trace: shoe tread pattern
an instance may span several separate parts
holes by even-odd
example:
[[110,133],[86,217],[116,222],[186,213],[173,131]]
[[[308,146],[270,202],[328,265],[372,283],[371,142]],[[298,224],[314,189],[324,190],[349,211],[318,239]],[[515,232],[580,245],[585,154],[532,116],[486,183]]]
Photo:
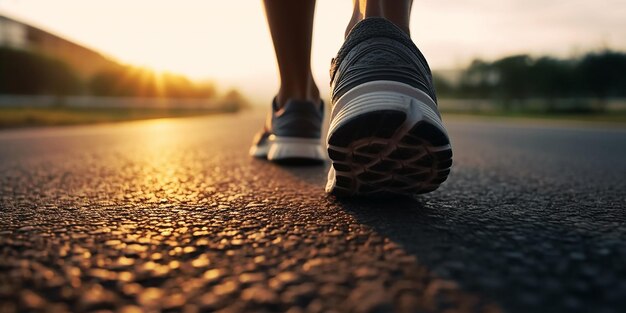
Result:
[[388,110],[371,112],[358,116],[340,127],[330,136],[328,150],[329,156],[336,174],[336,184],[332,191],[335,195],[342,196],[388,194],[417,194],[431,192],[438,188],[448,177],[452,163],[452,153],[448,136],[429,122],[421,120],[406,131],[404,125],[406,118],[405,112]]

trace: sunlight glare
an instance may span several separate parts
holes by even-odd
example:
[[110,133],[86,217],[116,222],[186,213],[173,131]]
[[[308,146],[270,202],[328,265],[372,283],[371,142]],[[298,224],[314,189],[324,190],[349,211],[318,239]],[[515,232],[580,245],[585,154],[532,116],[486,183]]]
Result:
[[[195,80],[212,79],[224,88],[236,87],[251,97],[269,101],[278,86],[277,68],[272,45],[261,1],[215,1],[189,0],[185,2],[140,0],[128,1],[120,0],[98,1],[66,0],[22,0],[0,2],[0,13],[19,19],[100,51],[123,63],[154,69],[158,72],[182,73]],[[611,8],[592,2],[577,1],[574,5],[558,2],[548,4],[539,0],[479,0],[469,3],[454,1],[425,0],[415,3],[411,23],[412,36],[426,56],[432,69],[452,69],[466,66],[475,58],[492,59],[516,53],[570,55],[575,51],[596,49],[608,46],[617,49],[626,49],[626,6],[623,2],[604,0]],[[351,0],[318,0],[313,38],[312,65],[314,76],[322,92],[328,94],[328,68],[343,40],[343,34],[351,13]]]

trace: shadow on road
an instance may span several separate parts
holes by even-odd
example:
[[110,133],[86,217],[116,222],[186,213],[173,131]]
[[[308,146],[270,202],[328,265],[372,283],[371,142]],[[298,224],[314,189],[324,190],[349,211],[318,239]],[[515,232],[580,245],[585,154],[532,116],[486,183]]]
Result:
[[[329,165],[327,162],[305,162],[296,160],[291,162],[284,163],[280,163],[280,166],[275,166],[275,170],[285,173],[297,180],[313,186],[319,186],[320,190],[322,190],[326,181]],[[270,163],[272,162],[261,160],[257,161],[262,162]]]
[[417,260],[417,264],[436,276],[458,284],[464,292],[481,295],[487,301],[494,300],[508,312],[584,312],[591,308],[607,309],[595,311],[614,312],[613,308],[625,307],[623,277],[623,244],[617,232],[610,228],[591,228],[595,225],[623,219],[619,204],[604,205],[573,203],[571,195],[551,191],[537,192],[536,188],[541,182],[524,180],[518,183],[492,184],[503,180],[500,173],[494,179],[481,172],[466,169],[444,189],[431,194],[413,197],[342,199],[324,195],[323,188],[326,181],[327,166],[298,167],[271,167],[282,175],[284,184],[306,192],[307,199],[321,200],[319,210],[338,210],[352,216],[357,223],[366,227]]
[[[472,225],[459,225],[457,220],[447,215],[450,211],[429,203],[429,198],[420,196],[412,197],[393,196],[388,198],[350,199],[337,199],[329,196],[349,214],[355,217],[358,222],[369,227],[381,236],[401,247],[404,252],[416,257],[419,265],[424,267],[438,277],[458,283],[464,291],[479,294],[486,297],[487,301],[498,299],[501,304],[508,304],[508,308],[519,307],[519,302],[504,298],[510,297],[511,293],[496,291],[500,288],[506,288],[506,279],[500,279],[502,274],[492,270],[490,262],[481,262],[481,258],[473,258],[477,255],[488,256],[495,259],[506,260],[499,255],[504,251],[495,249],[491,245],[474,245],[475,236],[471,233],[480,229],[472,229]],[[476,277],[480,272],[484,277]],[[512,250],[518,248],[511,246]],[[504,303],[500,302],[505,299]]]
[[428,246],[435,242],[439,242],[448,238],[442,217],[422,199],[415,197],[392,196],[387,198],[353,198],[339,199],[329,196],[347,212],[355,217],[361,223],[370,227],[381,235],[390,239],[401,246],[408,252],[412,253],[421,258],[425,254],[429,254]]
[[612,277],[610,268],[615,265],[610,252],[616,249],[611,241],[600,241],[580,235],[577,231],[535,217],[523,223],[520,213],[510,212],[510,220],[500,217],[495,220],[487,214],[477,216],[472,205],[463,206],[461,201],[452,206],[441,202],[435,197],[418,196],[414,198],[360,199],[334,200],[347,212],[382,236],[401,247],[405,252],[415,256],[420,264],[439,277],[455,281],[467,292],[478,293],[489,299],[494,299],[508,311],[517,312],[531,311],[539,306],[551,312],[563,311],[580,311],[587,307],[601,307],[604,303],[621,302],[618,291],[611,293],[599,292],[597,285],[619,285],[619,280]]

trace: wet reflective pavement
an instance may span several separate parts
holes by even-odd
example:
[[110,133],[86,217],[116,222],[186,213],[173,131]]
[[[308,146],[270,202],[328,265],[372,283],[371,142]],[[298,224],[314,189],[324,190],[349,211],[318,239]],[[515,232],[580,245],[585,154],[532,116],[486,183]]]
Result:
[[285,311],[292,312],[502,312],[623,312],[626,308],[626,129],[619,129],[457,120],[448,121],[456,161],[449,179],[437,192],[413,198],[338,200],[323,193],[327,165],[311,167],[282,167],[246,157],[249,142],[264,116],[250,113],[197,118],[138,122],[106,125],[0,131],[0,312],[42,311],[193,312]]

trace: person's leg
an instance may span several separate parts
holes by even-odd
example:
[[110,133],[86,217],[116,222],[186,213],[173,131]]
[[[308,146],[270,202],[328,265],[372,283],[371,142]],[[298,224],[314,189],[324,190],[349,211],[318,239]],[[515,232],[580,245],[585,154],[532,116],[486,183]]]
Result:
[[278,106],[283,106],[289,99],[296,100],[304,100],[319,104],[320,98],[319,91],[313,79],[310,62],[313,21],[315,5],[315,0],[264,0],[265,9],[278,63],[280,76],[280,87],[277,97]]
[[315,0],[264,0],[266,14],[274,46],[280,74],[280,88],[272,104],[272,109],[263,130],[255,136],[249,154],[255,157],[264,158],[273,162],[320,163],[326,158],[320,141],[324,111],[318,90],[313,78],[310,61],[311,57],[311,47]]
[[353,14],[345,33],[346,38],[353,26],[363,19],[370,17],[381,17],[386,18],[408,34],[410,34],[409,27],[410,15],[413,0],[353,0],[354,9],[353,10]]

